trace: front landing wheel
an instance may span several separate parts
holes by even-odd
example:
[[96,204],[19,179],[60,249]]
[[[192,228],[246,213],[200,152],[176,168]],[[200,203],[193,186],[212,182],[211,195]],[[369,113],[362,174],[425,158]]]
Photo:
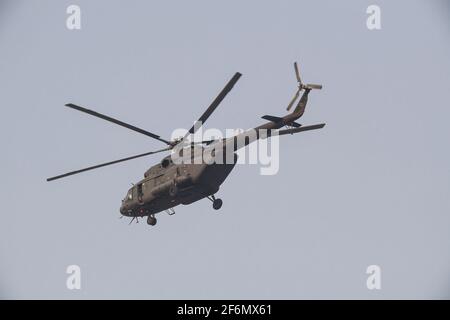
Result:
[[218,210],[222,207],[223,201],[220,199],[214,199],[213,204],[213,209]]
[[155,215],[149,215],[147,219],[147,224],[152,226],[156,225],[157,221],[157,219],[153,216]]

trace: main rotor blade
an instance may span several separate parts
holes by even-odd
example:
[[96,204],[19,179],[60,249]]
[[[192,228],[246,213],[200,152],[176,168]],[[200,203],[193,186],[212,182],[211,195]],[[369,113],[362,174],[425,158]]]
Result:
[[109,162],[97,165],[74,171],[63,174],[49,178],[48,177],[47,181],[51,181],[55,180],[69,176],[87,171],[107,166],[134,159],[142,157],[161,152],[166,151],[171,149],[170,146],[169,148],[165,148],[160,150],[149,152],[144,153],[132,156]]
[[171,145],[170,142],[164,139],[160,138],[160,136],[147,131],[142,129],[126,123],[105,115],[92,110],[87,109],[76,105],[71,103],[69,103],[65,105],[65,106],[91,115],[105,120],[116,124],[129,129],[140,133],[150,137],[158,140],[167,144],[167,145]]
[[185,138],[191,134],[195,133],[204,123],[210,116],[215,110],[222,101],[231,90],[236,83],[238,81],[242,74],[238,72],[236,72],[232,78],[222,90],[219,94],[210,105],[197,121],[194,124],[190,130],[186,134],[184,138]]
[[193,142],[195,141],[187,142],[187,141],[182,143],[182,146],[187,146],[192,145],[190,146],[201,144],[208,144],[206,145],[210,144],[215,141],[217,141],[220,139],[213,139],[211,140],[207,140],[199,141]]

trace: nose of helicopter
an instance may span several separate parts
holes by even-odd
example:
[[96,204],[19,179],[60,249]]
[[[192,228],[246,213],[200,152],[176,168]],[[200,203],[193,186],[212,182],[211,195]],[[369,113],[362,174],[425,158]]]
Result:
[[126,215],[127,210],[124,202],[122,202],[122,203],[119,210],[122,215]]

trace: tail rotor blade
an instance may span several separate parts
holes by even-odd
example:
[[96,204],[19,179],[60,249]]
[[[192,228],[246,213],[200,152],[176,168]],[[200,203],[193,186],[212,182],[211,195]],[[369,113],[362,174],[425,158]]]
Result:
[[301,91],[301,87],[299,87],[295,94],[293,98],[290,102],[287,108],[287,111],[289,111],[292,107],[297,99],[298,99],[300,91]]
[[294,66],[297,80],[300,84],[302,83],[299,70],[297,62],[294,62]]
[[316,89],[320,90],[322,89],[322,85],[314,84],[307,84],[307,88],[308,87],[312,89]]

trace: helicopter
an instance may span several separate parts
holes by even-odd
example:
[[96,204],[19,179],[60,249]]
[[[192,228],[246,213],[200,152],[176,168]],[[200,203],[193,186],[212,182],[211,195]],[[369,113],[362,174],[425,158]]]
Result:
[[[314,89],[322,89],[322,85],[314,84],[304,84],[301,79],[298,65],[295,61],[294,68],[298,85],[294,95],[287,107],[288,112],[294,105],[298,101],[293,111],[282,117],[267,115],[261,117],[269,122],[251,129],[257,133],[250,137],[244,132],[231,137],[216,139],[190,142],[189,138],[197,132],[216,109],[240,78],[242,73],[236,72],[226,85],[200,117],[183,137],[172,140],[167,140],[156,134],[89,109],[70,103],[65,104],[66,107],[85,113],[142,134],[166,144],[166,148],[147,152],[96,165],[47,178],[47,181],[53,181],[73,175],[111,165],[163,152],[172,152],[165,157],[157,164],[145,171],[143,179],[133,185],[128,191],[120,207],[121,217],[132,217],[130,224],[136,219],[147,217],[147,224],[154,226],[157,222],[155,215],[163,211],[170,215],[175,213],[174,207],[180,204],[187,205],[205,198],[212,202],[213,209],[218,210],[222,207],[223,201],[215,196],[221,186],[234,168],[238,158],[236,151],[259,139],[269,138],[275,135],[285,135],[324,128],[325,123],[305,126],[295,121],[304,115],[310,91]],[[203,151],[210,150],[215,159],[228,160],[231,153],[231,161],[193,161],[179,161],[180,157],[186,158],[193,160],[197,150]],[[302,90],[302,97],[297,100]],[[178,154],[178,158],[172,155]]]

